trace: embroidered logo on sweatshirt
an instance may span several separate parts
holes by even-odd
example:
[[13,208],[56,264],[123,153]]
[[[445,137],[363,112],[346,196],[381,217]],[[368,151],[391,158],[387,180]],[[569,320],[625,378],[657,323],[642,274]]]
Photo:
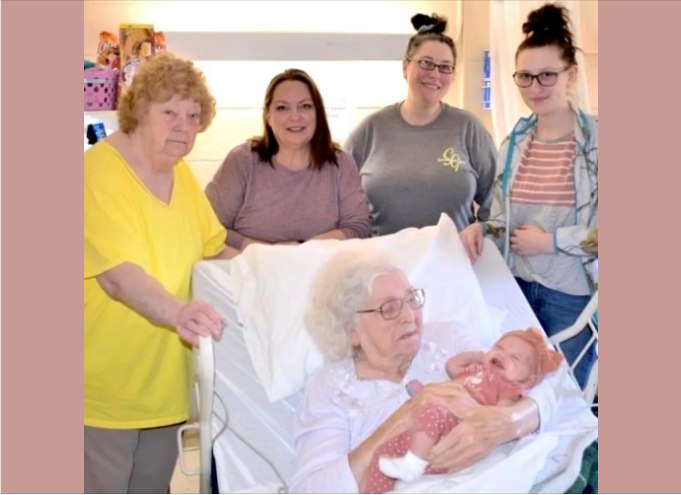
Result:
[[444,150],[442,156],[437,161],[445,166],[450,167],[456,172],[459,170],[463,162],[453,147],[449,147]]

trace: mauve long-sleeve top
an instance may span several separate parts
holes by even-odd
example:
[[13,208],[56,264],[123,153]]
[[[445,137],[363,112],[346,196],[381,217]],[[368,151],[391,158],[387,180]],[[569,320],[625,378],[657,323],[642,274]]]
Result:
[[273,159],[273,166],[260,160],[258,154],[252,150],[250,140],[232,149],[206,188],[206,194],[221,222],[228,231],[227,244],[240,250],[245,237],[272,243],[286,241],[306,240],[321,233],[339,228],[347,238],[362,238],[371,236],[371,224],[366,196],[362,188],[356,164],[352,156],[342,150],[338,154],[338,166],[328,162],[319,170],[309,168],[296,171],[291,171]]

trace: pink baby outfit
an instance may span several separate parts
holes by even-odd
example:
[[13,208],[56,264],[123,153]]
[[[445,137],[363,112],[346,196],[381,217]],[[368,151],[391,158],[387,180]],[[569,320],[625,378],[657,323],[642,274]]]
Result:
[[[385,475],[379,470],[378,461],[380,457],[400,457],[405,455],[410,447],[411,437],[414,432],[424,432],[436,442],[455,427],[458,423],[458,419],[444,407],[433,404],[427,404],[416,411],[413,424],[411,429],[393,437],[377,448],[368,469],[367,477],[366,493],[384,493],[390,491],[394,488],[395,480]],[[482,405],[496,405],[500,400],[521,395],[526,389],[522,386],[510,381],[494,369],[487,369],[478,363],[467,366],[461,376],[456,379],[460,380],[474,399]],[[447,470],[441,469],[434,469],[429,466],[425,472],[429,474],[444,474]]]

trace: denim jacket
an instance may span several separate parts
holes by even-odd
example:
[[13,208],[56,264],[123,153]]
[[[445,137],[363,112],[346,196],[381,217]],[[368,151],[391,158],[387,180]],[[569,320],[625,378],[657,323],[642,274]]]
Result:
[[[573,163],[576,198],[574,225],[558,228],[553,233],[554,254],[560,255],[580,256],[588,279],[593,289],[597,288],[598,238],[598,118],[571,106],[576,117],[575,132],[577,147]],[[537,116],[533,114],[519,120],[508,137],[502,142],[498,158],[492,208],[490,218],[485,224],[485,234],[494,237],[507,262],[509,251],[509,231],[510,190],[521,160],[530,141],[531,132],[537,124]]]

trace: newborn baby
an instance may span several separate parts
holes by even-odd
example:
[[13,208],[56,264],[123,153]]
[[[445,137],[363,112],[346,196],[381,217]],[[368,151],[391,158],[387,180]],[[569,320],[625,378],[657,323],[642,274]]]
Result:
[[[562,359],[561,354],[547,347],[544,336],[538,329],[510,331],[502,336],[488,352],[469,352],[456,355],[447,361],[447,373],[453,380],[461,383],[475,400],[483,405],[509,405],[520,399],[530,389],[541,381],[544,375],[557,369]],[[382,493],[392,490],[396,479],[408,482],[416,479],[424,473],[441,474],[446,471],[428,468],[427,454],[440,438],[457,425],[458,419],[442,405],[426,404],[415,411],[413,423],[410,429],[390,439],[377,449],[369,468],[366,489],[367,493]],[[413,395],[422,386],[411,381],[408,387]]]

